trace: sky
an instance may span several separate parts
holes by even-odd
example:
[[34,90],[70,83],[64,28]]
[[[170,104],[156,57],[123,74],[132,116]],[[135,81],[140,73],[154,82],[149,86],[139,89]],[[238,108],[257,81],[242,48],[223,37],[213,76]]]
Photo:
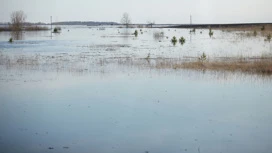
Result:
[[272,0],[132,0],[56,0],[0,0],[1,3],[0,8],[0,22],[10,22],[10,14],[14,11],[22,10],[27,16],[26,22],[41,22],[50,23],[50,16],[53,16],[53,22],[69,21],[107,21],[120,22],[123,13],[125,12],[129,13],[132,23],[145,23],[148,21],[155,21],[156,24],[186,24],[190,23],[190,14],[192,17],[192,22],[196,24],[199,23],[237,23],[272,22]]

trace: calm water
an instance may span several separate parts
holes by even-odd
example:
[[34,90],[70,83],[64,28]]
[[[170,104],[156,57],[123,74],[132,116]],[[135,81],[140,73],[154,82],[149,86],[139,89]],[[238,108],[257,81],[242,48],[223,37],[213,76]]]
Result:
[[[167,152],[178,153],[182,152],[199,153],[242,153],[271,152],[272,136],[272,77],[239,73],[186,70],[156,69],[134,63],[138,59],[145,58],[149,52],[152,58],[183,58],[188,56],[197,57],[204,51],[211,57],[240,56],[262,56],[271,54],[271,44],[264,42],[262,37],[245,37],[240,34],[219,31],[215,31],[213,38],[209,38],[207,30],[198,31],[190,36],[189,29],[143,29],[143,34],[139,34],[137,38],[125,35],[125,33],[133,33],[134,29],[107,28],[99,31],[96,27],[63,27],[62,33],[51,36],[50,32],[27,32],[22,34],[22,39],[10,44],[6,41],[11,37],[10,33],[0,32],[0,152],[7,153],[19,152],[24,153],[62,152],[95,153],[163,153]],[[173,35],[186,37],[186,42],[182,47],[179,43],[174,48],[169,41]],[[164,35],[170,38],[154,38],[153,33],[164,31]]]

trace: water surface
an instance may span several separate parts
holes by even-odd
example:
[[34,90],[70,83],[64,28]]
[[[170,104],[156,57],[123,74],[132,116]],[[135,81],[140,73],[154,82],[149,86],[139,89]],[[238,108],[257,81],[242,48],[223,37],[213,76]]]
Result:
[[[148,62],[143,59],[150,53],[152,58],[183,58],[187,56],[197,57],[203,51],[211,56],[236,56],[240,54],[254,56],[260,56],[265,53],[271,53],[271,44],[264,42],[262,37],[238,37],[236,33],[227,33],[216,30],[213,38],[209,37],[205,29],[202,34],[197,30],[196,34],[190,35],[188,29],[143,29],[144,32],[137,37],[124,35],[132,32],[136,29],[105,28],[107,30],[99,30],[95,27],[63,27],[62,33],[51,36],[50,32],[24,33],[23,40],[18,40],[11,44],[6,41],[11,36],[7,33],[0,33],[0,152],[7,153],[19,152],[26,153],[60,152],[99,153],[142,153],[189,152],[202,153],[206,152],[215,153],[225,152],[238,153],[244,152],[251,153],[261,152],[266,153],[271,153],[272,105],[272,81],[271,76],[265,76],[235,72],[202,71],[188,70],[160,69],[147,67]],[[174,48],[166,37],[159,40],[153,37],[154,31],[164,31],[166,36],[185,36],[187,41],[184,46],[178,45]],[[136,64],[137,60],[142,60],[144,64]]]

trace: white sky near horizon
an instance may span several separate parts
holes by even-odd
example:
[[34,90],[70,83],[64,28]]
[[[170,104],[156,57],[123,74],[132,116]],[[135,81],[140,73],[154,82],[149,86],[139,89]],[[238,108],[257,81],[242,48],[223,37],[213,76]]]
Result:
[[146,23],[149,19],[159,24],[173,23],[178,24],[188,24],[190,21],[190,15],[192,15],[193,23],[241,23],[264,22],[272,22],[272,0],[147,0],[133,0],[135,1],[127,0],[0,0],[1,3],[0,8],[0,22],[10,22],[10,14],[14,11],[20,10],[24,11],[27,16],[26,22],[41,22],[50,23],[50,16],[53,16],[53,22],[68,21],[111,21],[119,23],[124,12],[128,12],[133,23]]

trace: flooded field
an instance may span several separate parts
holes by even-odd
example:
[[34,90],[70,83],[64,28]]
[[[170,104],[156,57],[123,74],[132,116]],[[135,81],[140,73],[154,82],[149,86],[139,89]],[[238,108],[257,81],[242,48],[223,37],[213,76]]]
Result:
[[[241,153],[272,152],[272,129],[272,75],[215,70],[176,69],[171,66],[178,63],[197,60],[204,52],[209,60],[233,58],[240,59],[263,59],[272,60],[272,42],[265,41],[263,36],[259,32],[256,37],[242,31],[230,32],[219,30],[213,30],[214,34],[210,38],[208,29],[196,29],[195,33],[190,33],[190,29],[181,29],[139,28],[129,29],[113,27],[106,27],[104,31],[98,27],[68,26],[62,28],[61,33],[52,34],[48,31],[13,34],[9,32],[0,32],[0,152],[7,153],[19,152],[24,153],[40,153],[47,152],[64,153],[68,152],[89,153],[163,153],[167,152],[176,153]],[[186,38],[186,42],[182,45],[178,43],[174,46],[170,41],[173,36]],[[7,42],[11,36],[15,39],[13,43]],[[132,34],[136,29],[139,33],[137,37]]]

